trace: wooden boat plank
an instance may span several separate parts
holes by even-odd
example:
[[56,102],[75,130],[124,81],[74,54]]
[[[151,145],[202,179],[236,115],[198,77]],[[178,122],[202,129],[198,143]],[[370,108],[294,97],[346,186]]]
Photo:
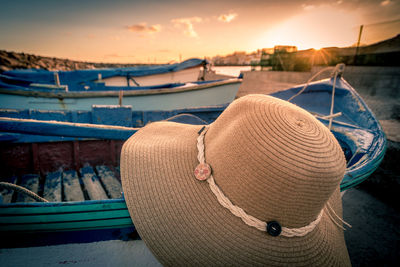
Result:
[[22,224],[14,224],[2,225],[1,231],[57,231],[82,230],[95,229],[102,228],[100,229],[111,228],[115,228],[132,227],[132,221],[130,217],[128,218],[108,219],[102,220],[86,221],[66,222],[52,223]]
[[51,202],[61,202],[62,200],[62,191],[61,193],[62,185],[61,187],[62,183],[61,184],[62,178],[62,172],[58,171],[56,172],[52,172],[46,175],[46,178],[44,186],[43,198]]
[[67,213],[45,214],[34,214],[30,215],[26,214],[23,216],[17,214],[13,215],[3,216],[0,217],[0,225],[9,224],[21,224],[44,223],[72,222],[77,221],[85,221],[107,219],[126,218],[130,218],[129,212],[126,208],[125,210],[97,211],[93,212],[79,213]]
[[125,140],[138,130],[138,128],[134,128],[119,126],[99,125],[84,123],[59,122],[55,121],[43,121],[27,119],[17,119],[0,117],[0,131],[33,134],[48,135],[74,137],[82,137],[106,139],[114,139]]
[[97,124],[107,124],[119,126],[132,127],[132,106],[107,105],[92,105],[92,123]]
[[[28,175],[23,175],[21,178],[21,180],[19,185],[37,194],[39,189],[39,182],[40,176],[36,174],[26,174]],[[17,197],[16,202],[37,202],[34,199],[22,193],[19,193]]]
[[85,200],[83,192],[81,188],[79,179],[77,173],[74,171],[64,171],[63,174],[63,179],[64,197],[65,201],[83,201]]
[[[7,203],[11,203],[14,191],[14,190],[4,188],[0,187],[0,203],[7,204]],[[6,182],[10,183],[15,184],[17,179],[17,176],[11,176],[7,178],[1,181]]]
[[122,188],[121,184],[115,176],[113,171],[111,170],[106,166],[96,166],[96,169],[98,173],[98,175],[102,182],[110,198],[121,198],[122,196]]
[[96,174],[91,166],[86,166],[82,168],[81,167],[80,171],[83,183],[90,199],[95,200],[108,199],[108,197],[102,186],[100,181]]

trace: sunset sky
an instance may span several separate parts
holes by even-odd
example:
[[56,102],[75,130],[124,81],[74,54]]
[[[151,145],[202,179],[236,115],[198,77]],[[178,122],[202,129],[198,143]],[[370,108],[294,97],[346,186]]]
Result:
[[244,51],[249,52],[278,45],[296,45],[299,49],[318,48],[332,46],[344,47],[356,44],[360,25],[364,25],[361,43],[368,44],[392,37],[400,33],[400,0],[333,0],[329,1],[259,0],[220,1],[214,0],[189,1],[179,0],[140,0],[128,1],[118,0],[112,1],[60,0],[48,1],[18,0],[6,1],[0,0],[0,49],[10,51],[30,53],[47,56],[95,62],[146,63],[165,63],[193,57],[209,57],[229,54],[235,51]]

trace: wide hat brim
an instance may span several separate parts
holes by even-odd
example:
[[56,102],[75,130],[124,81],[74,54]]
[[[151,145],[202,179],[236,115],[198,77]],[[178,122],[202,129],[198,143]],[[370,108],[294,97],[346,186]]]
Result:
[[[160,262],[166,266],[192,265],[205,266],[285,266],[289,265],[308,266],[347,266],[350,262],[342,230],[331,220],[326,212],[313,231],[302,237],[274,237],[247,225],[219,204],[207,183],[196,180],[193,173],[198,163],[196,141],[201,126],[191,125],[169,122],[156,122],[145,127],[132,136],[124,145],[121,156],[121,175],[125,198],[133,222],[143,240]],[[340,217],[342,213],[340,192],[338,187],[327,202]],[[273,202],[265,205],[274,205]]]

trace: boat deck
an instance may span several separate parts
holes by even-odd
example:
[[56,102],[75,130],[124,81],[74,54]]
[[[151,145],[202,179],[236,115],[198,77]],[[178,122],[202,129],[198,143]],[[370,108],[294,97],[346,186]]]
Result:
[[[103,165],[94,167],[86,165],[77,171],[73,170],[57,171],[49,173],[45,175],[34,174],[26,174],[19,176],[15,175],[1,180],[11,183],[19,185],[28,189],[51,202],[61,202],[110,199],[117,199],[122,197],[122,190],[119,173],[119,169]],[[9,189],[1,189],[0,194],[3,204],[10,203],[16,203],[37,202],[28,196]]]

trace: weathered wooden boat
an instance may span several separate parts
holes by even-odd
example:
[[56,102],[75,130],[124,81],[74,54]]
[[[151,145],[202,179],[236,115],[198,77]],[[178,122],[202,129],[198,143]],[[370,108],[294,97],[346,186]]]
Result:
[[[30,189],[42,197],[51,199],[51,202],[28,202],[27,198],[8,189],[2,189],[3,202],[0,206],[0,232],[16,233],[39,232],[51,232],[113,228],[122,229],[133,226],[124,201],[119,180],[119,155],[122,143],[138,129],[130,126],[100,125],[88,123],[20,118],[14,112],[15,117],[0,117],[0,130],[4,136],[2,144],[0,163],[2,178]],[[290,101],[308,110],[330,129],[342,146],[347,162],[347,170],[340,189],[345,190],[362,182],[376,169],[383,158],[386,147],[386,139],[381,127],[371,111],[352,87],[342,78],[337,77],[308,84],[308,87],[300,86],[276,93],[274,96]],[[201,124],[211,123],[224,109],[225,105],[207,112],[218,114],[205,119],[200,112],[189,114],[173,114],[172,120]],[[41,136],[41,142],[29,142],[28,137]],[[7,134],[20,134],[18,139]],[[55,137],[64,139],[53,141]]]
[[42,86],[48,88],[67,88],[71,91],[75,91],[83,89],[89,90],[91,87],[100,89],[104,86],[134,87],[143,86],[151,86],[165,84],[184,83],[196,81],[203,77],[204,73],[204,67],[209,63],[205,60],[194,58],[183,61],[181,63],[158,65],[146,65],[133,67],[92,69],[71,71],[49,71],[40,69],[14,70],[3,72],[0,78],[1,81],[7,84],[21,85],[25,87],[31,86],[34,88]]
[[168,110],[195,107],[226,104],[231,102],[235,97],[241,82],[240,78],[233,78],[231,79],[208,81],[195,81],[188,83],[163,84],[155,86],[144,87],[116,86],[109,86],[102,82],[93,81],[75,84],[72,86],[52,86],[48,87],[41,85],[31,83],[26,86],[17,85],[9,83],[0,82],[0,108],[4,108],[23,109],[21,108],[52,110],[90,110],[92,105],[114,105],[118,104],[131,105],[137,110]]

